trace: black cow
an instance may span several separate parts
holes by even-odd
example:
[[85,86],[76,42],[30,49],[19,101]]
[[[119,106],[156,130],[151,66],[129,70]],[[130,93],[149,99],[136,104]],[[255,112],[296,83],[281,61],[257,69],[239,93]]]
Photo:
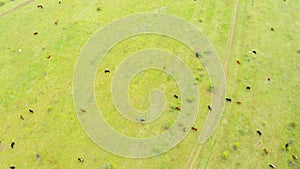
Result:
[[262,132],[258,130],[257,129],[257,132],[261,137],[262,133]]
[[252,88],[249,86],[247,86],[246,89],[249,90]]
[[233,100],[229,98],[226,98],[227,103],[228,102],[231,102]]
[[255,51],[251,51],[255,54],[257,54],[257,52]]
[[110,70],[107,69],[103,72],[107,73],[110,73]]
[[213,111],[212,110],[211,106],[208,106],[209,111]]
[[30,113],[34,113],[34,111],[30,109],[29,110]]
[[175,93],[174,96],[177,100],[178,98],[178,97]]
[[270,167],[274,169],[276,168],[276,166],[272,164],[269,164]]
[[37,8],[39,8],[43,9],[43,5],[39,4],[41,5],[37,5]]
[[12,142],[11,144],[11,148],[14,149],[15,142]]

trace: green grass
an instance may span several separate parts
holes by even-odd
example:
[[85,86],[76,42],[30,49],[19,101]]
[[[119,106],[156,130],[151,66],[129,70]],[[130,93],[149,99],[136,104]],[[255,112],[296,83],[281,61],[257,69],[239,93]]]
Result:
[[[81,127],[73,106],[72,91],[73,72],[80,50],[97,31],[114,20],[134,13],[158,11],[174,15],[185,19],[201,29],[207,36],[218,52],[222,61],[225,59],[227,40],[229,33],[233,1],[173,1],[169,0],[137,1],[85,1],[62,1],[61,6],[55,1],[36,1],[7,15],[0,17],[0,124],[0,168],[7,168],[12,164],[19,168],[101,168],[128,169],[135,168],[164,169],[183,168],[188,157],[198,137],[199,132],[191,132],[181,143],[171,150],[157,157],[141,159],[132,159],[113,155],[94,144]],[[240,3],[238,20],[234,40],[233,53],[228,75],[226,96],[233,98],[233,103],[226,103],[224,114],[219,127],[205,145],[198,161],[198,168],[267,168],[271,162],[279,168],[289,168],[289,162],[293,153],[300,156],[299,117],[298,105],[300,101],[299,85],[299,54],[295,51],[300,50],[299,9],[299,1],[261,1],[247,0]],[[136,124],[122,118],[115,108],[111,99],[110,86],[113,74],[104,74],[103,70],[108,67],[113,73],[123,58],[145,48],[161,48],[178,56],[188,65],[199,80],[198,85],[201,94],[200,111],[195,124],[200,129],[206,119],[207,107],[211,101],[209,78],[205,70],[201,70],[201,62],[194,57],[194,53],[176,40],[156,35],[144,35],[129,38],[116,45],[107,55],[98,69],[95,86],[98,105],[107,121],[120,133],[136,137],[147,137],[159,134],[172,125],[178,114],[173,108],[181,103],[174,98],[173,94],[181,95],[174,79],[159,71],[154,70],[142,72],[134,78],[129,89],[130,99],[136,109],[145,111],[149,106],[148,96],[153,86],[165,92],[168,105],[162,116],[155,122],[148,124]],[[6,1],[4,6],[0,7],[1,14],[24,1],[16,0],[12,2]],[[291,140],[290,151],[280,149]],[[258,55],[248,54],[248,50],[256,50]],[[16,142],[15,148],[11,150],[10,145],[12,141]],[[264,155],[263,148],[269,149],[269,155]],[[260,138],[256,133],[259,128],[263,134]],[[253,88],[246,92],[245,85],[249,85]],[[240,106],[234,103],[239,100],[244,101]],[[35,8],[42,2],[44,9]],[[84,158],[84,163],[79,163],[78,157]],[[29,108],[34,110],[34,114],[28,113]],[[236,60],[241,60],[241,65],[236,65]],[[271,77],[271,82],[266,80],[267,75]],[[275,32],[270,31],[270,27],[275,27]],[[37,30],[40,35],[33,35]],[[22,114],[25,120],[19,119]],[[53,24],[58,19],[58,25]],[[17,52],[21,47],[22,53]],[[36,154],[41,155],[37,160]]]

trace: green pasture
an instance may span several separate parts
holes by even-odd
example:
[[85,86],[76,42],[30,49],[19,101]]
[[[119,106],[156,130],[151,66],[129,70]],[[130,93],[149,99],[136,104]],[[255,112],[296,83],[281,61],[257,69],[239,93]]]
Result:
[[[145,111],[150,106],[149,95],[153,88],[158,88],[165,92],[167,106],[161,117],[153,123],[145,124],[138,124],[125,119],[116,110],[112,101],[111,84],[114,72],[125,57],[147,48],[159,48],[176,55],[189,66],[195,76],[200,93],[200,110],[194,126],[198,128],[197,132],[191,131],[185,139],[173,149],[157,157],[138,159],[127,158],[112,154],[97,146],[87,135],[81,126],[74,108],[72,94],[73,73],[80,52],[91,37],[99,30],[116,19],[141,12],[159,12],[174,15],[184,19],[195,25],[206,35],[217,51],[222,62],[225,61],[234,1],[186,0],[182,1],[162,0],[143,1],[117,0],[91,0],[87,1],[71,0],[62,0],[60,5],[57,0],[35,0],[25,6],[0,17],[0,168],[8,168],[13,165],[17,168],[49,168],[58,169],[62,168],[121,169],[180,169],[184,167],[197,139],[208,112],[207,105],[211,105],[211,94],[209,77],[201,62],[189,48],[176,40],[159,35],[149,34],[131,37],[115,45],[99,65],[95,83],[95,92],[98,105],[108,123],[121,134],[142,138],[158,135],[173,125],[179,112],[174,108],[180,106],[181,98],[175,99],[174,94],[180,95],[179,88],[173,78],[158,70],[149,70],[141,72],[133,79],[129,88],[130,101],[137,110]],[[269,163],[281,168],[299,169],[299,161],[293,159],[292,154],[300,156],[300,115],[299,111],[300,95],[299,85],[300,31],[300,2],[296,0],[279,1],[271,0],[262,1],[256,0],[240,1],[231,59],[227,77],[226,96],[232,99],[232,103],[226,103],[223,116],[217,129],[205,145],[197,162],[197,168],[209,169],[222,168],[268,168]],[[0,14],[13,8],[25,0],[2,0],[5,4],[0,7]],[[283,149],[284,145],[290,141],[288,150]],[[269,155],[264,154],[263,148],[269,149]],[[104,74],[104,69],[110,69],[111,73]],[[262,136],[258,136],[256,130],[262,131]],[[37,8],[37,4],[42,4],[44,9]],[[256,50],[257,54],[249,53],[249,50]],[[14,149],[10,147],[11,142],[15,142]],[[245,86],[251,86],[251,90],[247,91]],[[84,159],[84,162],[77,161],[79,157]],[[235,101],[243,101],[239,106]],[[242,64],[236,64],[238,59]],[[30,108],[35,113],[29,113]],[[276,31],[271,31],[272,26]],[[268,75],[272,80],[267,80]]]

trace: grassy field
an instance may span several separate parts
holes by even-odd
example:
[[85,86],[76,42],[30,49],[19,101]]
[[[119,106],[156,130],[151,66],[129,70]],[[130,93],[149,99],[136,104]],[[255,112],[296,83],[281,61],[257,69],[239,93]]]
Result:
[[[137,1],[85,1],[74,0],[66,1],[36,1],[0,17],[0,85],[0,168],[8,168],[13,165],[17,168],[67,168],[162,169],[183,168],[198,137],[199,132],[192,132],[176,147],[160,156],[142,159],[134,159],[117,156],[100,148],[86,135],[79,122],[73,105],[72,90],[73,71],[80,52],[89,39],[100,29],[114,20],[132,14],[143,12],[160,12],[174,15],[189,21],[204,32],[217,50],[221,60],[225,61],[234,1],[215,1],[203,0],[173,1],[169,0]],[[278,1],[270,0],[264,1],[246,0],[240,2],[231,60],[227,77],[226,96],[232,99],[233,103],[227,103],[219,127],[205,145],[198,160],[197,168],[267,168],[271,163],[280,168],[299,168],[299,161],[293,160],[292,154],[300,156],[299,130],[300,122],[299,106],[300,100],[299,79],[300,35],[300,2],[296,0]],[[133,79],[129,91],[133,105],[136,109],[145,110],[149,107],[148,96],[153,87],[159,88],[165,92],[168,103],[167,109],[157,121],[149,124],[137,124],[124,119],[116,111],[111,98],[110,86],[113,73],[123,58],[145,48],[160,48],[175,54],[189,66],[195,75],[202,75],[197,85],[201,94],[200,110],[195,125],[200,129],[207,115],[207,106],[211,101],[209,76],[198,59],[194,57],[194,52],[176,40],[157,35],[143,35],[127,39],[116,45],[99,66],[95,84],[97,103],[110,125],[122,134],[134,137],[147,137],[159,134],[172,125],[178,113],[174,108],[181,102],[172,96],[179,93],[179,88],[171,77],[158,71],[153,70],[142,72]],[[0,14],[24,2],[23,0],[7,1],[0,8]],[[282,149],[287,142],[290,142],[288,151]],[[105,68],[112,70],[111,74],[102,73]],[[269,155],[264,154],[264,148],[269,149]],[[85,162],[78,162],[77,157],[82,157]],[[37,8],[37,4],[43,4],[44,9]],[[262,136],[258,136],[256,130],[262,131]],[[15,142],[14,150],[10,146],[11,142]],[[246,90],[247,85],[251,86],[251,91]],[[28,108],[34,110],[33,114],[28,112]],[[244,101],[239,106],[235,101]],[[257,54],[247,52],[254,49]],[[236,64],[238,59],[242,64]],[[276,31],[271,31],[272,26]],[[272,80],[267,80],[268,75]]]

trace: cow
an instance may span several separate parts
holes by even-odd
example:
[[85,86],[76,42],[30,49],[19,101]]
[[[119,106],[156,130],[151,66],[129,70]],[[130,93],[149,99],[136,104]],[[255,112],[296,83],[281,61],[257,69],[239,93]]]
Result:
[[228,102],[231,102],[233,100],[229,98],[226,98],[227,103]]
[[105,71],[104,69],[104,73],[110,73],[110,70],[106,69]]
[[253,50],[252,52],[255,54],[257,54],[257,52]]
[[270,167],[274,169],[276,168],[276,166],[272,164],[269,164]]
[[289,144],[287,142],[285,145],[286,150],[287,149],[288,149]]
[[58,1],[59,4],[61,4],[61,1]]
[[292,154],[293,159],[297,160],[298,158],[296,155]]
[[43,9],[43,5],[39,4],[38,6],[37,4],[37,8],[39,8]]
[[30,113],[34,113],[34,111],[30,109],[29,110]]
[[264,149],[265,154],[268,154],[269,153],[267,149]]
[[199,55],[199,52],[196,52],[195,55],[197,57],[199,57],[200,53]]
[[262,132],[258,130],[256,131],[259,135],[260,137],[262,134]]
[[271,80],[270,77],[267,77],[267,80],[270,81]]
[[55,20],[54,24],[55,22],[55,25],[58,25],[58,20]]
[[274,28],[270,28],[271,31],[275,31],[275,29]]
[[242,102],[243,101],[237,101],[236,103],[240,105]]
[[82,112],[86,112],[86,110],[82,109],[79,110]]
[[34,32],[34,35],[38,35],[38,32]]
[[209,111],[212,111],[212,107],[210,106],[208,106]]
[[192,130],[197,131],[198,131],[198,129],[194,127],[191,127]]
[[84,162],[84,159],[80,157],[78,159],[79,162]]
[[14,149],[15,142],[12,142],[11,144],[11,148]]
[[13,166],[10,166],[10,169],[15,169],[17,167]]
[[50,59],[51,57],[51,55],[48,55],[47,59]]
[[237,64],[241,64],[239,60],[237,60]]
[[146,118],[142,117],[138,119],[140,120],[138,121],[142,122],[146,121]]
[[24,118],[21,114],[20,117],[20,119],[24,120]]
[[179,97],[175,94],[174,95],[174,96],[177,100]]
[[186,127],[185,128],[184,126],[183,131],[186,132]]
[[182,109],[180,107],[176,107],[175,109],[180,111]]
[[247,86],[246,89],[249,90],[252,88],[249,86]]

